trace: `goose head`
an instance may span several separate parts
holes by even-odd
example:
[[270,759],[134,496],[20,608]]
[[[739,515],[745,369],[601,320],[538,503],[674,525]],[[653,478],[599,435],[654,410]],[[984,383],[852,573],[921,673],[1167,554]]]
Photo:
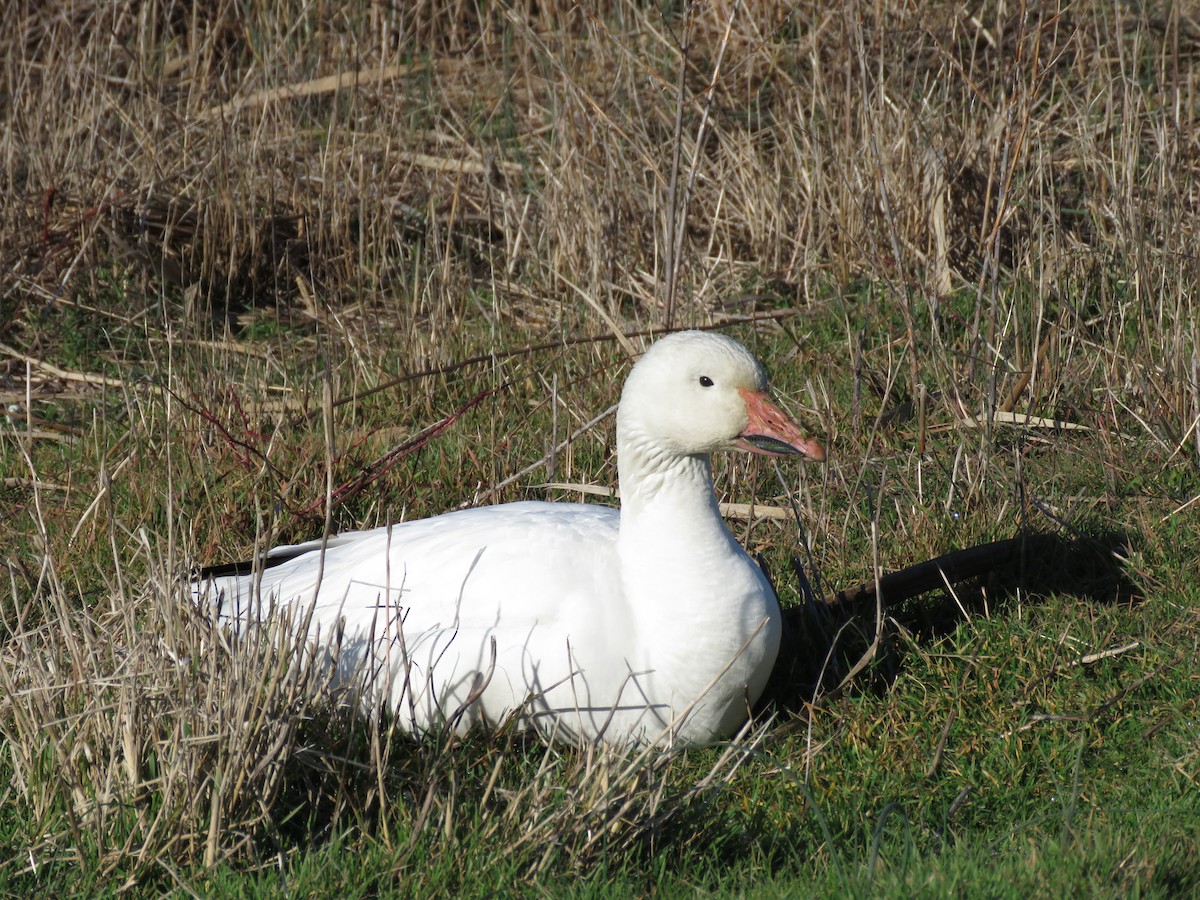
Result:
[[819,443],[806,437],[795,422],[769,399],[767,377],[761,364],[744,346],[728,336],[708,332],[688,331],[669,335],[656,342],[633,368],[625,384],[618,411],[618,438],[672,456],[694,456],[735,449],[771,456],[796,455],[814,461],[825,460],[825,451]]

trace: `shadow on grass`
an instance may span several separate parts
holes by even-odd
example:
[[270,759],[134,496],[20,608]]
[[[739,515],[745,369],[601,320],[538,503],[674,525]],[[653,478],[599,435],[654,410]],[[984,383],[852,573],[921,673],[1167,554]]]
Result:
[[1045,533],[1033,533],[960,551],[882,577],[877,605],[875,584],[864,583],[838,592],[833,596],[784,609],[784,637],[777,663],[761,702],[794,713],[816,698],[835,690],[871,646],[875,638],[877,611],[883,610],[882,639],[861,686],[884,692],[903,669],[904,653],[899,641],[887,639],[901,627],[919,644],[929,644],[953,632],[969,616],[1001,616],[1019,597],[1024,604],[1057,595],[1102,605],[1136,605],[1143,597],[1125,565],[1129,537],[1117,531],[1071,538]]

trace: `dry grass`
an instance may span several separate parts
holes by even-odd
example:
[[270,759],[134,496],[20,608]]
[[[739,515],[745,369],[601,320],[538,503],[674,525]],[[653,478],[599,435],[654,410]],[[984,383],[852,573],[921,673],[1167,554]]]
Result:
[[[762,740],[784,749],[779,771],[820,771],[822,748],[873,727],[833,711],[747,736],[741,748],[700,760],[544,750],[511,735],[456,747],[417,744],[315,699],[321,674],[277,633],[236,652],[192,614],[178,587],[188,566],[241,556],[256,545],[538,492],[540,483],[613,483],[608,409],[628,357],[663,327],[729,325],[756,347],[836,457],[800,499],[819,577],[835,588],[958,545],[1009,534],[1043,508],[1088,534],[1126,533],[1139,592],[1174,604],[1195,515],[1200,443],[1196,236],[1200,230],[1200,23],[1182,3],[1116,7],[1101,0],[1032,4],[699,4],[665,15],[636,3],[308,3],[20,1],[0,9],[0,395],[9,411],[0,446],[8,514],[0,527],[12,602],[4,602],[0,725],[18,820],[0,820],[9,871],[33,874],[66,859],[98,868],[93,885],[164,883],[214,865],[263,866],[344,834],[376,834],[399,873],[438,841],[503,843],[520,878],[587,869],[607,854],[660,845],[680,815],[705,803],[752,808],[740,767]],[[722,498],[785,505],[770,479],[743,461],[719,463]],[[944,675],[920,628],[901,615],[875,635]],[[754,519],[735,525],[740,539],[782,563],[791,527]],[[1114,632],[1093,620],[1080,653],[1103,651]],[[892,656],[882,652],[868,684],[887,687]],[[776,692],[810,692],[818,664]],[[1194,750],[1176,755],[1183,777],[1195,778]],[[988,605],[957,604],[968,621]],[[1027,594],[1008,591],[1021,620]]]

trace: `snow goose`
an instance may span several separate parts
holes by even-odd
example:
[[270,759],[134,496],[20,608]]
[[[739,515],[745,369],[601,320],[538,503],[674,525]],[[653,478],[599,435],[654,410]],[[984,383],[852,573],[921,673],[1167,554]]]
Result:
[[405,726],[419,733],[451,722],[460,731],[475,723],[496,724],[515,711],[523,725],[560,739],[704,744],[729,735],[742,724],[766,683],[778,650],[781,627],[779,604],[768,580],[723,524],[714,495],[709,453],[732,449],[822,461],[826,453],[768,398],[765,370],[749,351],[728,336],[692,331],[663,337],[631,368],[616,415],[621,509],[565,502],[519,502],[471,509],[271,550],[259,572],[206,577],[193,588],[217,606],[221,619],[241,629],[268,609],[296,612],[316,648],[333,662],[335,682],[365,688],[364,703],[386,703]]

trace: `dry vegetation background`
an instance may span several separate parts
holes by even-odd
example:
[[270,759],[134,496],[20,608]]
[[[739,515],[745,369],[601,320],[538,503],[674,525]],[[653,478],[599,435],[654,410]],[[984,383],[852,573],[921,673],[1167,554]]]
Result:
[[[626,361],[656,330],[721,324],[753,344],[836,456],[826,469],[798,475],[818,573],[835,586],[868,578],[872,559],[889,568],[982,539],[1010,536],[1040,505],[1073,530],[1136,533],[1148,548],[1194,547],[1200,436],[1200,356],[1196,319],[1200,217],[1200,21],[1188,4],[1078,2],[580,3],[13,0],[0,10],[0,391],[6,405],[2,541],[8,574],[0,719],[17,823],[6,826],[9,873],[83,862],[118,884],[230,861],[242,866],[293,853],[296,809],[321,840],[357,821],[408,852],[456,832],[457,783],[444,773],[443,748],[394,749],[400,738],[312,705],[309,672],[285,666],[287,647],[238,653],[190,612],[178,586],[187,566],[245,555],[254,545],[531,493],[543,481],[614,483],[609,426],[592,418],[614,402]],[[506,747],[459,752],[485,771],[473,795],[479,834],[515,845],[520,878],[593,860],[600,834],[629,847],[734,776],[743,757],[714,756],[679,789],[668,758],[631,762],[534,754]],[[732,501],[780,494],[763,468],[722,462],[718,488]],[[795,529],[754,520],[736,526],[752,547],[786,554]],[[1166,590],[1185,564],[1143,565],[1133,551],[1142,590]],[[388,796],[414,813],[396,826]]]

